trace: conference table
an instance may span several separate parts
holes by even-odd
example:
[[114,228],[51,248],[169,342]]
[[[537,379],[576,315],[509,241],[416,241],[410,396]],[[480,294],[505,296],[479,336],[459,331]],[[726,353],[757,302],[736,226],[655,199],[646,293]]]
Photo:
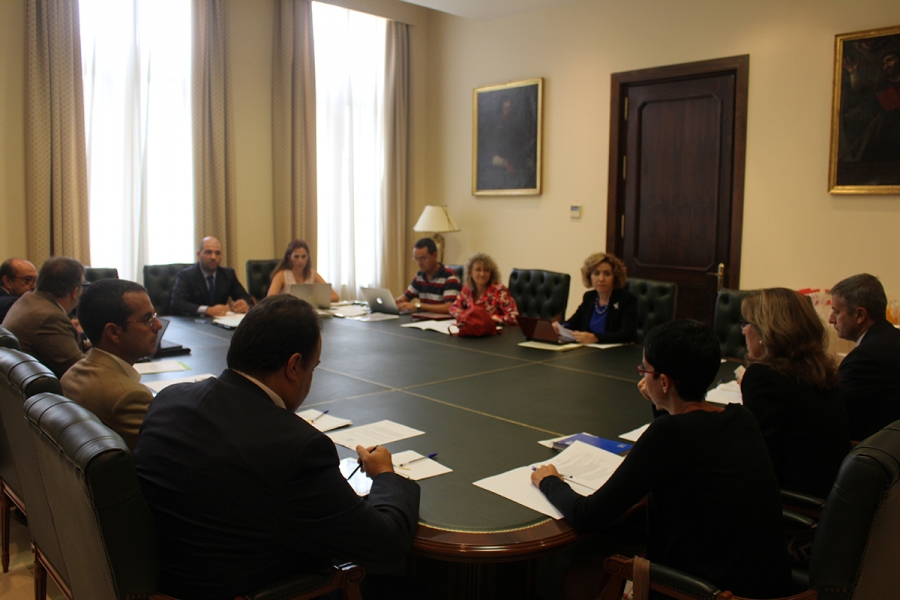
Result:
[[[507,327],[497,335],[483,338],[464,338],[399,326],[411,320],[407,315],[394,320],[369,322],[338,318],[323,319],[321,361],[302,409],[313,408],[353,421],[354,427],[386,419],[426,432],[422,435],[386,445],[392,453],[412,449],[424,455],[437,452],[437,460],[453,472],[422,480],[420,519],[411,554],[418,568],[448,579],[443,588],[449,598],[507,597],[496,589],[511,586],[510,580],[531,579],[529,567],[536,558],[572,543],[578,536],[565,520],[556,520],[473,485],[474,481],[539,461],[550,461],[556,453],[537,441],[584,431],[610,440],[651,421],[651,406],[636,389],[642,350],[636,344],[606,349],[583,347],[565,353],[521,347],[524,336],[517,327]],[[188,346],[192,353],[176,358],[190,367],[191,371],[143,376],[144,382],[222,371],[232,331],[212,325],[208,319],[171,317],[165,340]],[[723,363],[720,378],[733,379],[734,364]],[[523,567],[511,577],[503,577],[503,564]],[[340,457],[356,457],[355,452],[337,445]],[[517,597],[529,597],[532,586],[524,584]]]

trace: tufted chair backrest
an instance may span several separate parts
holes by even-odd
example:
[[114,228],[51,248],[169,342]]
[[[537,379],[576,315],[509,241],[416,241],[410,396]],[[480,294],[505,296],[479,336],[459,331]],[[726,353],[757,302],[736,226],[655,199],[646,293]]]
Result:
[[677,297],[677,285],[674,283],[634,278],[627,279],[626,287],[637,299],[637,329],[635,342],[641,345],[645,336],[654,326],[674,320]]
[[571,277],[567,274],[541,270],[519,269],[512,269],[509,280],[509,289],[518,306],[519,313],[525,316],[564,320],[568,299]]
[[146,265],[143,269],[144,286],[156,310],[159,315],[171,315],[170,309],[171,299],[171,291],[178,273],[190,264],[174,263],[176,264],[152,265]]
[[721,289],[717,297],[714,318],[713,328],[720,341],[722,356],[741,359],[745,357],[747,350],[740,326],[741,314],[741,304],[745,296],[751,292],[742,290]]
[[265,260],[248,260],[246,264],[247,288],[249,294],[257,301],[259,301],[266,297],[271,281],[272,272],[279,263],[281,259],[269,259]]

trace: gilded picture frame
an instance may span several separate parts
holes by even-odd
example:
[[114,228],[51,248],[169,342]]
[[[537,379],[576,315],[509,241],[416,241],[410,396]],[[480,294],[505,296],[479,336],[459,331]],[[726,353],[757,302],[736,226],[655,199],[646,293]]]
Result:
[[478,88],[473,91],[473,129],[472,194],[476,196],[517,195],[539,195],[542,188],[542,112],[543,77]]
[[891,27],[835,35],[835,50],[831,140],[829,172],[829,192],[833,194],[900,194],[900,25]]

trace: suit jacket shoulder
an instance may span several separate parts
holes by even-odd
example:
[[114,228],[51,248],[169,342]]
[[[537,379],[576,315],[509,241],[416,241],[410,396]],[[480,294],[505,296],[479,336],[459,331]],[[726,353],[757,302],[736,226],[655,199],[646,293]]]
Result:
[[45,292],[35,291],[22,296],[12,306],[3,321],[3,326],[12,332],[19,340],[22,350],[36,358],[60,377],[74,364],[84,357],[80,336],[71,321],[54,298]]
[[895,374],[900,372],[900,331],[885,320],[879,320],[868,330],[859,345],[844,358],[840,365],[840,385],[847,406],[851,439],[862,440],[900,418],[900,382]]
[[132,379],[117,361],[103,352],[92,349],[86,357],[71,367],[61,379],[64,395],[93,412],[101,421],[121,436],[132,451],[136,444],[139,431],[147,410],[153,399],[151,391],[139,382]]

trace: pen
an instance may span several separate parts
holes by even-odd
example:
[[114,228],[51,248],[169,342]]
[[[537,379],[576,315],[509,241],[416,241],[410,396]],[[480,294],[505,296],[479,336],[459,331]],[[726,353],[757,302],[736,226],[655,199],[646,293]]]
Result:
[[320,418],[325,415],[329,413],[329,410],[326,410],[321,413],[309,421],[310,423],[314,423]]
[[[575,479],[575,476],[561,473],[557,474],[561,478],[570,480],[573,483],[589,489],[594,489],[593,487],[587,484],[581,482]],[[538,467],[532,467],[532,471],[536,471]]]
[[399,467],[397,468],[402,468],[410,464],[421,460],[428,459],[433,459],[439,454],[435,452],[425,456],[421,456],[411,460],[405,462],[395,466]]
[[[362,465],[361,460],[358,465],[351,473],[346,479],[348,480],[354,476],[360,469]],[[377,449],[377,445],[373,447],[372,451],[373,453],[375,449]]]

